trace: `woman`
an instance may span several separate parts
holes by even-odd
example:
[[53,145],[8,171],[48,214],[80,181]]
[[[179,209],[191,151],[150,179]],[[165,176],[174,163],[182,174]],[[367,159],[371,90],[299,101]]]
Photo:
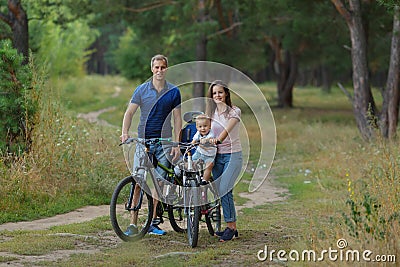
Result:
[[234,184],[240,173],[242,165],[242,150],[239,135],[239,131],[241,110],[237,107],[232,105],[229,88],[222,81],[216,80],[210,86],[208,92],[208,98],[206,112],[208,116],[212,118],[212,130],[216,137],[210,141],[218,146],[217,154],[216,156],[212,173],[218,187],[218,190],[221,197],[221,203],[223,211],[224,219],[227,224],[226,230],[216,233],[222,243],[239,236],[236,226],[236,213],[232,191]]

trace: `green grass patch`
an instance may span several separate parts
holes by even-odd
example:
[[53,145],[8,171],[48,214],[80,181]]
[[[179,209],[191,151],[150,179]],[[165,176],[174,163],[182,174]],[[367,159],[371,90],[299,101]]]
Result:
[[45,235],[38,232],[14,231],[11,235],[7,236],[11,239],[0,243],[0,251],[5,251],[21,255],[43,255],[55,250],[66,250],[73,249],[77,238],[81,237],[69,237],[52,235]]

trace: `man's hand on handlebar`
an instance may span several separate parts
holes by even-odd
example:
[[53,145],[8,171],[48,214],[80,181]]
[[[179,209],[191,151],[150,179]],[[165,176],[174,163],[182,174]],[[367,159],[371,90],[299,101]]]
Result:
[[171,150],[170,155],[173,156],[172,160],[175,161],[179,159],[181,155],[181,152],[179,147],[172,147]]
[[120,137],[121,142],[123,143],[129,138],[130,138],[129,134],[122,134]]

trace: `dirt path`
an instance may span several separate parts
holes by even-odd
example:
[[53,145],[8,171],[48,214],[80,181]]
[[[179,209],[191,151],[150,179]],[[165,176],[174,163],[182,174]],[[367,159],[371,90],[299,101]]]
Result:
[[[61,214],[53,217],[36,220],[35,221],[25,222],[7,223],[0,225],[0,231],[9,230],[7,231],[24,230],[43,230],[48,229],[53,226],[77,223],[89,221],[101,216],[108,216],[109,212],[109,205],[103,205],[101,206],[87,206],[65,214]],[[272,184],[271,179],[266,179],[260,188],[256,191],[252,193],[240,193],[239,196],[249,199],[245,204],[237,207],[238,212],[244,208],[249,208],[264,204],[269,202],[280,201],[284,199],[284,196],[287,190],[283,188],[278,188]]]
[[20,230],[43,230],[48,229],[53,226],[63,225],[75,223],[79,223],[92,220],[98,217],[108,215],[109,211],[109,205],[105,205],[101,206],[87,206],[65,214],[60,214],[53,217],[46,218],[27,222],[7,223],[0,225],[0,231],[7,230],[11,231]]
[[79,113],[77,116],[77,118],[82,118],[86,120],[91,123],[96,123],[103,126],[114,126],[110,124],[107,121],[99,119],[98,117],[103,113],[110,111],[115,110],[115,107],[110,107],[108,108],[102,109],[97,111],[86,113]]
[[[109,126],[116,127],[104,120],[99,119],[98,117],[103,113],[114,110],[117,108],[113,106],[111,107],[105,108],[100,110],[87,113],[79,113],[77,116],[77,118],[81,118],[86,120],[91,123],[96,123],[103,126]],[[115,91],[111,97],[114,98],[118,97],[121,92],[122,89],[118,86],[116,86],[114,87]]]

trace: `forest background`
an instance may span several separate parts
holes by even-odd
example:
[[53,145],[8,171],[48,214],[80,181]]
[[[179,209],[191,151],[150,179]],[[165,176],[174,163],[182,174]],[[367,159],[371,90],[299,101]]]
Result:
[[[1,103],[0,148],[2,153],[0,167],[2,179],[1,202],[1,222],[24,220],[51,215],[85,205],[107,203],[109,199],[109,191],[115,184],[115,177],[123,168],[109,149],[117,133],[113,130],[83,125],[70,110],[80,111],[74,100],[62,98],[67,93],[87,100],[93,110],[102,100],[96,98],[95,87],[88,97],[78,95],[82,92],[67,81],[89,76],[120,76],[136,84],[149,77],[149,60],[156,52],[168,55],[171,66],[188,61],[211,61],[223,63],[238,69],[260,84],[270,82],[275,84],[274,108],[283,108],[279,113],[296,108],[293,91],[312,86],[316,94],[323,92],[324,98],[329,99],[332,89],[340,87],[352,107],[357,134],[353,136],[354,142],[362,147],[379,145],[390,166],[371,168],[368,172],[361,171],[356,180],[361,179],[358,196],[348,198],[349,214],[343,217],[351,235],[358,238],[363,234],[388,241],[389,248],[398,248],[399,220],[399,193],[397,171],[398,156],[396,152],[398,145],[396,140],[399,104],[399,34],[400,30],[398,1],[318,1],[296,0],[272,1],[241,0],[141,1],[37,0],[0,0]],[[193,86],[193,97],[204,95],[204,84]],[[93,147],[102,146],[101,157],[93,158]],[[378,181],[381,186],[381,192],[368,186]],[[349,181],[347,191],[353,192],[354,181]]]

